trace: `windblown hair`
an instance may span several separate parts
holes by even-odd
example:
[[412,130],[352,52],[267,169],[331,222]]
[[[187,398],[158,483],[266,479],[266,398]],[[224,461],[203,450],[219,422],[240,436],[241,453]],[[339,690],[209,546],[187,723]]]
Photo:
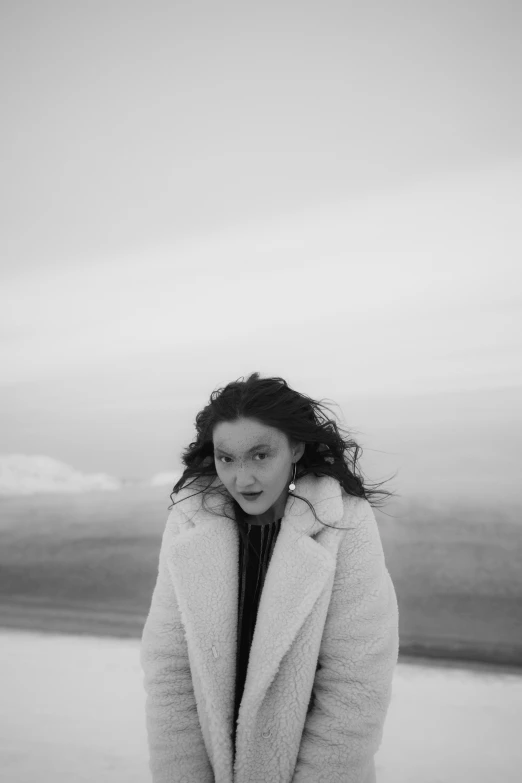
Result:
[[[197,437],[182,453],[182,462],[186,467],[169,496],[176,495],[184,486],[200,485],[208,476],[209,482],[202,488],[204,508],[212,513],[204,504],[206,492],[217,476],[214,459],[213,432],[216,425],[222,422],[233,422],[240,418],[248,418],[277,429],[286,435],[291,448],[301,442],[305,443],[304,453],[296,465],[296,480],[308,474],[331,476],[339,482],[347,494],[367,499],[373,506],[372,499],[375,495],[389,496],[395,494],[377,489],[383,482],[365,486],[357,461],[362,448],[348,435],[343,439],[338,423],[323,414],[321,407],[331,412],[326,405],[294,390],[281,377],[261,378],[256,371],[245,380],[237,380],[211,393],[209,403],[197,414],[195,422]],[[246,542],[245,514],[239,503],[223,487],[226,504],[233,513],[232,518],[223,511],[224,515],[238,522],[239,531]],[[306,499],[289,491],[288,495],[303,500],[309,505],[318,521],[330,527],[319,519],[311,503]]]

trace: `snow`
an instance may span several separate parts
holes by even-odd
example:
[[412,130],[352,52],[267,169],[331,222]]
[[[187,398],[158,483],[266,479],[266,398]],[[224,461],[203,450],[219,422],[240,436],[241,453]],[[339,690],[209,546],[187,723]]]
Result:
[[[139,655],[140,640],[71,636],[0,630],[0,670],[4,676],[0,704],[0,763],[3,779],[12,783],[93,783],[145,783],[150,780],[145,719],[145,699]],[[476,783],[519,782],[522,759],[519,725],[522,712],[522,670],[482,666],[465,668],[423,660],[399,662],[394,677],[392,700],[384,728],[383,742],[375,758],[378,783],[459,783],[470,780]]]
[[129,485],[151,486],[155,487],[172,486],[177,482],[181,475],[179,471],[161,471],[155,474],[149,479],[123,479],[101,472],[89,474],[84,473],[65,463],[52,457],[40,454],[30,455],[19,453],[0,454],[0,496],[27,495],[38,493],[81,493],[91,491],[118,491]]
[[164,471],[166,472],[160,472],[156,474],[151,478],[149,482],[151,486],[172,486],[178,481],[182,474],[178,472]]
[[27,495],[39,492],[61,492],[74,493],[98,490],[116,491],[122,488],[123,482],[119,479],[104,473],[85,474],[65,463],[46,455],[29,455],[18,453],[12,454],[0,454],[0,495]]

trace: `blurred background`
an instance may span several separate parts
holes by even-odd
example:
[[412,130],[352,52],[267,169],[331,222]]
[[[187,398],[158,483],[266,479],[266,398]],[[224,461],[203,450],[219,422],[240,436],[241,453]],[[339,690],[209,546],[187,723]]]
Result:
[[522,529],[520,483],[522,441],[521,282],[522,132],[522,7],[511,0],[441,3],[277,2],[29,2],[0,3],[2,146],[0,265],[0,628],[139,640],[156,578],[158,553],[183,450],[195,436],[194,419],[215,389],[252,372],[283,377],[293,388],[328,403],[363,450],[360,464],[366,479],[396,493],[376,514],[400,609],[401,658],[522,667]]

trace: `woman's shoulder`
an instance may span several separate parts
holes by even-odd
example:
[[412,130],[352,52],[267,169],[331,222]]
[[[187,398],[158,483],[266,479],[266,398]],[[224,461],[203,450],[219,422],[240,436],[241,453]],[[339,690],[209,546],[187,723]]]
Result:
[[373,507],[367,498],[346,494],[345,502],[345,512],[343,525],[349,526],[350,533],[348,540],[353,548],[353,552],[359,559],[369,558],[384,559],[383,547],[378,524]]
[[368,514],[372,510],[369,501],[365,498],[361,496],[350,494],[341,486],[341,496],[345,512],[345,516],[347,515],[356,519],[359,519],[363,516]]
[[181,527],[186,520],[190,520],[201,511],[218,510],[222,507],[223,501],[223,494],[217,485],[216,481],[198,477],[196,480],[190,482],[179,490],[173,497],[173,504],[171,508],[168,521],[172,519],[172,525],[176,522],[181,522]]

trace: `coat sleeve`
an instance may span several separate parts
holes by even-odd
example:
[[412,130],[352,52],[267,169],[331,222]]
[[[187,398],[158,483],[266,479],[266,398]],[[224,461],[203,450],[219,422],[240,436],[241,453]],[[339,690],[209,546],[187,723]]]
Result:
[[386,566],[380,535],[371,504],[361,497],[354,508],[353,515],[344,514],[343,527],[356,527],[348,530],[340,545],[332,594],[321,642],[312,694],[314,698],[304,726],[292,783],[372,783],[376,780],[374,757],[381,743],[385,719],[391,699],[393,675],[399,653],[398,606],[394,586]]
[[159,557],[158,573],[149,611],[142,633],[140,652],[140,661],[144,676],[143,681],[146,694],[146,722],[150,767],[153,783],[214,783],[214,777],[204,742],[198,716],[189,663],[188,651],[179,609],[167,562],[167,552],[173,538],[177,533],[176,516],[183,512],[174,508],[169,515],[162,539]]

